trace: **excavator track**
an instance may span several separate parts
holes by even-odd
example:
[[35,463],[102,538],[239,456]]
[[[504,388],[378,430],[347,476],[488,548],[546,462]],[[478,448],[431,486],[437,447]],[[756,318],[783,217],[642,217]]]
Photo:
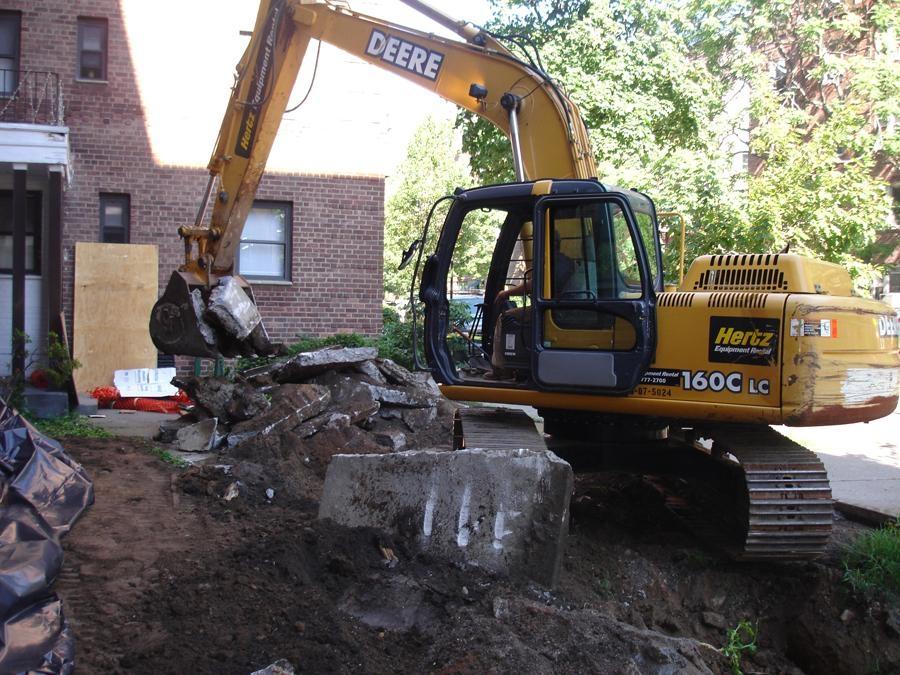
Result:
[[712,457],[718,461],[736,463],[743,474],[744,495],[737,495],[737,517],[745,529],[742,544],[728,546],[728,551],[733,557],[743,560],[804,560],[816,557],[824,551],[831,533],[833,517],[833,500],[826,469],[816,454],[768,427],[705,427],[694,431],[697,436],[713,440]]
[[545,437],[537,432],[532,420],[522,411],[484,407],[460,409],[456,414],[454,446],[499,449],[529,448],[539,450],[550,449],[571,462],[576,472],[617,471],[640,474],[660,491],[669,510],[700,538],[739,561],[809,560],[822,554],[831,536],[834,504],[826,469],[816,454],[767,426],[709,425],[678,433],[666,440],[592,440],[593,434],[578,433],[578,438]]

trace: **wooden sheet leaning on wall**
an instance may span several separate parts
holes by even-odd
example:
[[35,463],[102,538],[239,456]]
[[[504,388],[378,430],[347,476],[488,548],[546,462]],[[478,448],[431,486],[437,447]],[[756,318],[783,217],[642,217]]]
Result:
[[155,368],[157,364],[157,351],[150,338],[148,326],[151,309],[158,296],[158,251],[156,245],[111,244],[78,242],[75,248],[75,276],[73,334],[72,338],[74,357],[83,364],[75,371],[74,378],[78,392],[86,392],[98,386],[112,385],[114,371],[118,369]]

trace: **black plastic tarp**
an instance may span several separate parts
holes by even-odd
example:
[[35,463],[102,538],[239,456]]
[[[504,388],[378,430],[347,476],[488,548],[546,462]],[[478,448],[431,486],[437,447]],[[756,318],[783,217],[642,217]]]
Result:
[[42,435],[0,399],[0,673],[71,673],[74,667],[74,644],[58,597],[50,590],[62,565],[63,552],[60,541],[93,500],[92,484],[82,467],[68,456],[58,442]]

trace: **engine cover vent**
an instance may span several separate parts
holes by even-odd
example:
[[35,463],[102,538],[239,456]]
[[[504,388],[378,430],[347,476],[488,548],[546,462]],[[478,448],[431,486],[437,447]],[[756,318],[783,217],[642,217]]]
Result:
[[714,291],[788,291],[788,283],[783,272],[778,265],[780,255],[750,254],[724,255],[713,256],[708,267],[694,283],[693,290]]
[[757,309],[765,307],[768,294],[761,293],[735,292],[733,293],[714,293],[709,296],[709,301],[708,306],[712,308],[753,308]]
[[709,292],[755,292],[827,294],[838,296],[851,296],[853,292],[852,282],[846,269],[834,263],[815,260],[794,254],[720,254],[702,256],[693,261],[678,290],[682,292],[704,291]]
[[694,293],[676,292],[669,292],[665,293],[662,293],[657,296],[657,302],[658,306],[669,307],[690,307],[693,305]]

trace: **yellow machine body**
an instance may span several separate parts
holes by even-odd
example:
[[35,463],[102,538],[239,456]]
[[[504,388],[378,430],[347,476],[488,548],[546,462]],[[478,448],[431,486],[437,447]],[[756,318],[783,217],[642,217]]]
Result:
[[[887,415],[897,407],[900,366],[897,320],[891,308],[883,303],[850,295],[852,286],[847,272],[841,267],[795,255],[749,254],[698,257],[678,290],[657,295],[657,355],[637,388],[629,396],[601,396],[573,393],[540,392],[526,389],[444,386],[443,393],[453,399],[529,405],[537,407],[692,420],[806,426],[870,421]],[[594,343],[608,342],[608,337],[596,335]],[[576,342],[585,345],[583,335]]]

